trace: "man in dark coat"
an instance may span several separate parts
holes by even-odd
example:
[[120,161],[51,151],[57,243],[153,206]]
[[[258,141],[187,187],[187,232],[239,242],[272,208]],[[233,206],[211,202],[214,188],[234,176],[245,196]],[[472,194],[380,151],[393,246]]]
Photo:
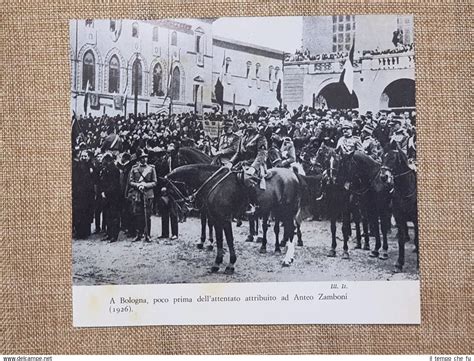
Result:
[[94,170],[92,165],[89,160],[89,156],[86,150],[83,150],[80,154],[79,161],[74,161],[72,169],[72,195],[73,217],[73,226],[76,238],[81,239],[87,238],[91,233],[91,225],[94,213],[94,199],[95,195],[94,190],[94,183],[93,178]]
[[158,207],[161,215],[162,235],[158,238],[169,238],[170,234],[169,232],[170,224],[171,222],[171,240],[174,240],[178,238],[178,222],[177,209],[176,204],[173,198],[169,195],[166,187],[161,187],[161,194],[158,201]]
[[104,166],[100,174],[100,182],[99,180],[101,194],[103,201],[105,218],[105,222],[107,229],[107,235],[104,240],[107,240],[112,243],[117,241],[120,229],[120,208],[122,195],[120,181],[120,172],[113,160],[113,156],[109,153],[106,153],[102,160]]

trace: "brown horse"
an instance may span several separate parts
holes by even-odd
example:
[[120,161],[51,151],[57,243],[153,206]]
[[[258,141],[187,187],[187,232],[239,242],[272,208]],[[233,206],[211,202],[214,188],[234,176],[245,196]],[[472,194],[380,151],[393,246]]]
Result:
[[[223,260],[223,233],[225,236],[229,251],[229,263],[225,270],[225,274],[233,274],[235,267],[236,257],[232,228],[232,216],[244,210],[248,202],[248,191],[242,179],[242,171],[236,171],[212,165],[197,164],[181,166],[173,170],[167,177],[171,181],[185,182],[188,186],[195,190],[194,194],[195,202],[207,211],[213,222],[216,232],[217,254],[214,265],[210,268],[212,272],[217,272]],[[288,266],[294,261],[294,246],[293,242],[294,228],[294,220],[299,208],[301,197],[300,185],[297,177],[292,170],[282,168],[272,170],[270,176],[266,181],[266,190],[256,189],[257,197],[259,206],[258,215],[265,216],[271,213],[274,217],[282,222],[284,227],[284,241],[289,242],[283,266]]]
[[[387,235],[390,225],[391,212],[390,208],[391,198],[390,188],[381,178],[381,164],[363,152],[356,151],[351,155],[344,157],[342,169],[346,172],[344,180],[350,182],[350,192],[359,199],[360,208],[369,224],[370,229],[376,240],[374,248],[368,255],[373,258],[377,257],[382,260],[388,259],[388,246]],[[381,240],[380,231],[383,235]]]
[[[407,221],[413,222],[415,236],[414,238],[415,250],[418,254],[419,243],[418,234],[417,201],[417,185],[416,172],[409,166],[407,156],[397,145],[396,149],[389,149],[383,158],[382,173],[381,177],[384,182],[394,187],[393,196],[393,213],[397,224],[399,253],[397,263],[396,261],[394,272],[400,272],[403,270],[405,254],[405,243],[407,239],[408,232]],[[416,262],[419,267],[419,255]]]

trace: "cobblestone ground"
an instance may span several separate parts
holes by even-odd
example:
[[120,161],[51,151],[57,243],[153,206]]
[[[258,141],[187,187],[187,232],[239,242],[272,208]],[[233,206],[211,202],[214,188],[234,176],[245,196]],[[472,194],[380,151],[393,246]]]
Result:
[[[260,244],[244,242],[248,229],[247,221],[240,228],[233,224],[237,261],[234,275],[229,276],[222,273],[229,258],[226,252],[223,266],[219,273],[213,274],[209,272],[216,253],[215,246],[212,251],[197,249],[196,245],[200,237],[200,221],[196,218],[190,218],[184,223],[179,224],[179,239],[174,241],[159,239],[160,221],[159,217],[152,217],[152,243],[133,243],[121,233],[118,242],[111,244],[100,240],[104,235],[94,235],[86,240],[73,240],[73,280],[75,285],[132,284],[187,283],[254,282],[323,281],[340,280],[359,281],[419,279],[416,267],[416,254],[412,252],[414,246],[412,241],[406,244],[406,256],[404,273],[393,274],[392,270],[398,254],[395,227],[389,236],[389,259],[385,261],[368,257],[369,251],[353,249],[356,244],[352,240],[349,246],[350,260],[342,259],[342,242],[338,241],[337,255],[334,259],[326,256],[330,246],[331,239],[328,221],[304,221],[302,227],[304,247],[296,247],[294,263],[289,268],[281,266],[285,251],[281,255],[274,253],[274,233],[269,228],[267,254],[259,254]],[[338,223],[338,236],[342,237]],[[376,241],[371,238],[371,248]]]

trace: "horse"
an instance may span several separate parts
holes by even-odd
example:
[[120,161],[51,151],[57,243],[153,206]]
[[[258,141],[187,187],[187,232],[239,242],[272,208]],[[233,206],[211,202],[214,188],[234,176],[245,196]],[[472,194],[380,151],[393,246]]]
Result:
[[[350,183],[350,192],[358,198],[360,202],[360,207],[370,226],[370,230],[375,237],[376,242],[374,248],[369,254],[370,257],[384,260],[388,260],[388,249],[387,234],[390,228],[391,211],[390,209],[391,197],[390,188],[381,178],[381,164],[365,153],[361,151],[356,151],[351,155],[347,155],[343,160],[343,164],[342,168],[346,172],[343,178]],[[381,243],[380,230],[382,233],[382,245]],[[365,236],[368,238],[367,231]],[[382,252],[379,251],[382,246]]]
[[[398,259],[395,265],[394,272],[402,272],[404,264],[405,248],[405,243],[407,239],[408,232],[407,221],[413,221],[415,237],[414,236],[415,252],[418,254],[419,246],[417,208],[417,183],[416,172],[409,166],[408,159],[405,153],[397,145],[397,149],[389,149],[384,155],[381,170],[381,179],[388,184],[393,186],[393,212],[396,222],[398,230],[398,244],[399,252]],[[417,256],[417,267],[419,267],[419,254]]]
[[[175,169],[166,177],[170,182],[179,181],[185,182],[191,188],[196,190],[193,195],[194,201],[207,211],[213,222],[216,232],[217,254],[214,264],[211,268],[211,272],[218,272],[223,260],[223,233],[225,236],[229,251],[229,263],[225,269],[224,274],[234,274],[237,257],[235,252],[232,228],[232,216],[245,208],[248,203],[248,190],[243,181],[243,172],[207,164],[184,165]],[[301,197],[300,185],[296,174],[291,170],[282,168],[271,170],[270,176],[266,181],[266,190],[256,189],[259,206],[257,215],[273,214],[277,220],[281,220],[284,226],[284,241],[289,241],[287,252],[281,266],[289,266],[294,260],[294,246],[293,242],[294,228],[294,220],[299,208]]]
[[[210,156],[196,148],[192,147],[179,147],[177,155],[177,161],[180,166],[184,165],[193,164],[210,164],[213,160]],[[197,245],[197,249],[203,249],[205,244],[206,236],[206,227],[208,230],[209,237],[208,239],[210,244],[205,248],[209,251],[213,250],[213,226],[212,222],[209,218],[205,210],[200,211],[201,230],[201,234],[200,241]]]
[[[351,232],[351,213],[357,215],[352,203],[349,191],[344,187],[344,183],[339,173],[341,166],[341,156],[332,148],[322,144],[316,155],[316,162],[322,165],[323,172],[321,189],[323,194],[321,197],[324,198],[327,205],[327,214],[330,221],[331,239],[331,248],[326,256],[335,258],[337,245],[336,238],[337,227],[335,222],[342,216],[343,249],[342,259],[349,259],[348,243]],[[360,240],[361,238],[359,219],[355,217],[357,239]]]

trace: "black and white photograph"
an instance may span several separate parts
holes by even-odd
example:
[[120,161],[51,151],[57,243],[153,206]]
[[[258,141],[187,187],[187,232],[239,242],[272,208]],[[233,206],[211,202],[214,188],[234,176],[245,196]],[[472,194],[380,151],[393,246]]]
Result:
[[414,20],[412,15],[385,15],[290,16],[286,17],[134,20],[120,19],[79,19],[70,21],[72,196],[72,274],[74,286],[225,283],[354,281],[411,281],[419,279]]

